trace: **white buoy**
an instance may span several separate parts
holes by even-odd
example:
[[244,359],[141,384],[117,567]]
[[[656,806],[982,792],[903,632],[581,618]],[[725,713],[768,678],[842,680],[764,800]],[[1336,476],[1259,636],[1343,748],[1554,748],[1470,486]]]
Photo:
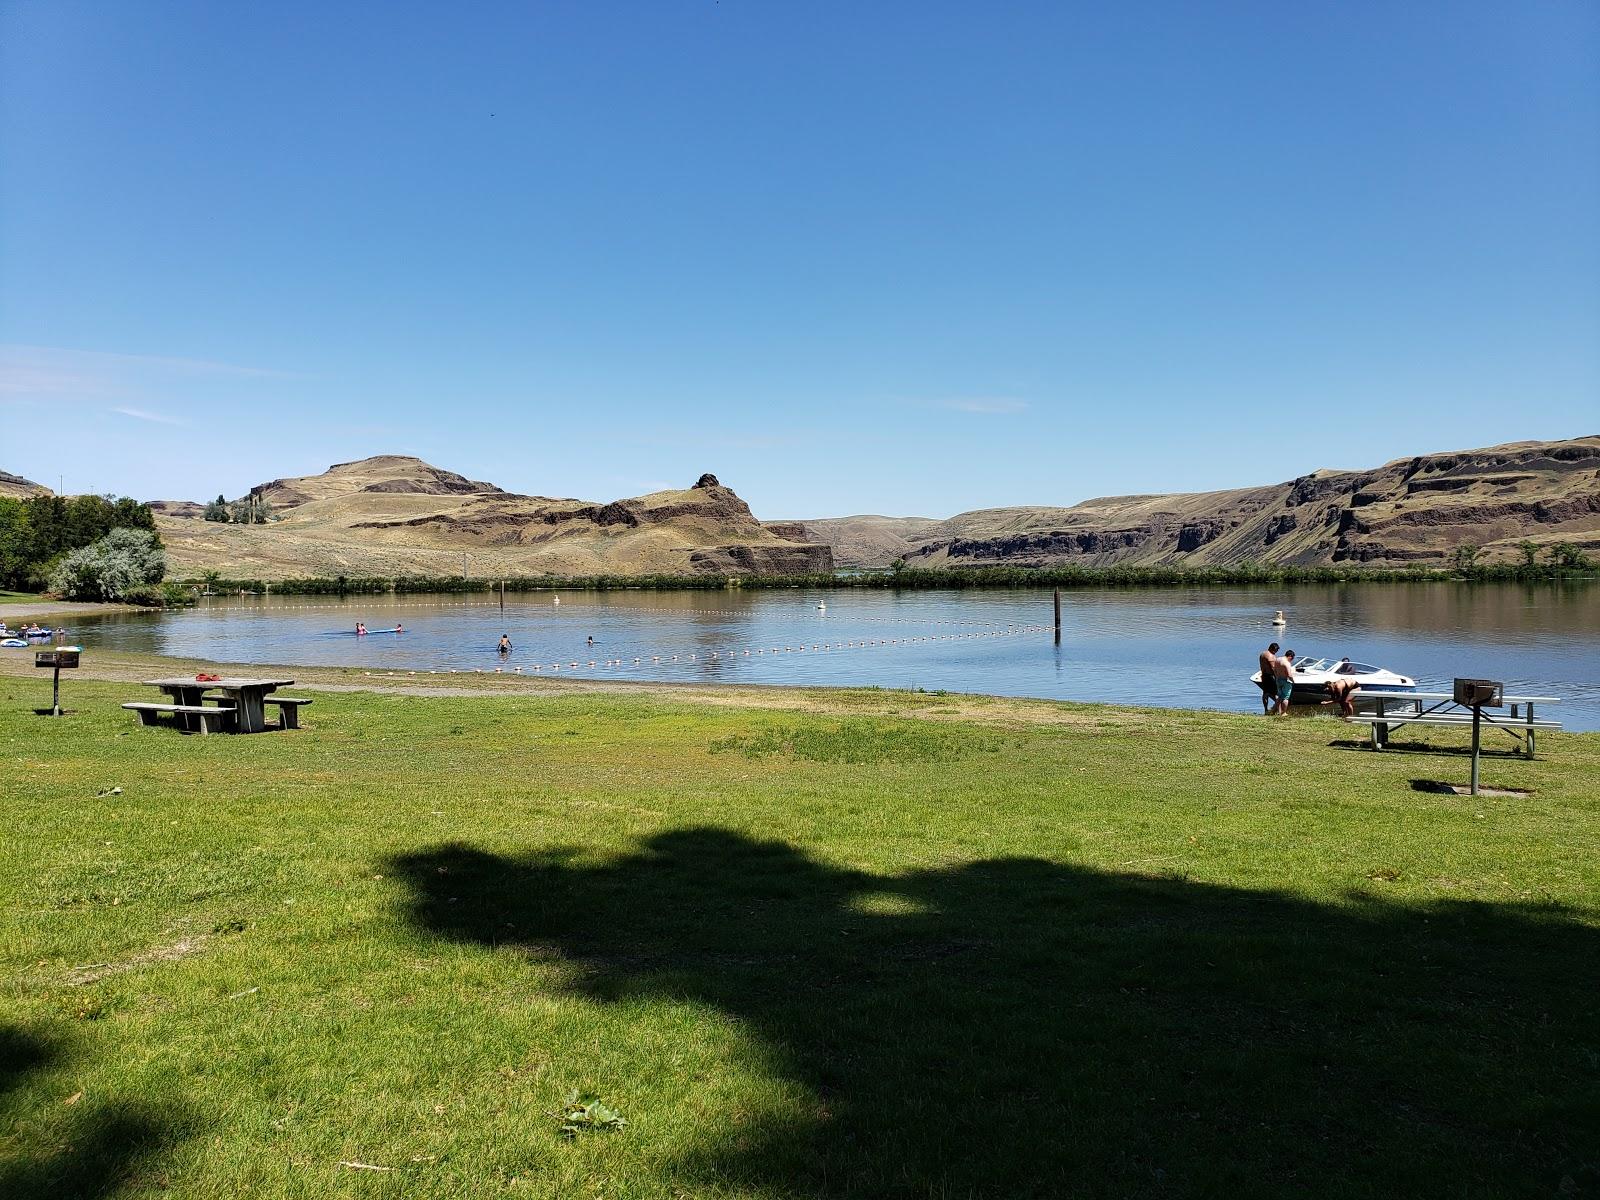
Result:
[[1272,619],[1271,624],[1275,626],[1283,626],[1287,624],[1283,610],[1276,610]]

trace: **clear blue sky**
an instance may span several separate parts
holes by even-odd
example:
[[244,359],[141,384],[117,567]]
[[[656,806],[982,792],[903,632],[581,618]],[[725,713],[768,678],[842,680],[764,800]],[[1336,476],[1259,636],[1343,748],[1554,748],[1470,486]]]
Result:
[[197,498],[375,453],[406,452],[518,491],[608,500],[717,473],[769,518],[873,511],[941,516],[974,507],[1268,482],[1324,466],[1365,466],[1410,453],[1600,431],[1600,6],[1590,2],[961,4],[692,2],[440,4],[5,1],[0,13],[0,468],[72,489]]

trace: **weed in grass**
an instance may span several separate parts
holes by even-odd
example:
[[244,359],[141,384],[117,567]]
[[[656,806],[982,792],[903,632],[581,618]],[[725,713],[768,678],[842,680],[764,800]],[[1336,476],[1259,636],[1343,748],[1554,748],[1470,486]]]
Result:
[[584,1095],[574,1089],[569,1094],[562,1108],[553,1115],[560,1125],[560,1136],[567,1140],[575,1140],[580,1133],[595,1131],[619,1131],[627,1126],[626,1119],[592,1095]]

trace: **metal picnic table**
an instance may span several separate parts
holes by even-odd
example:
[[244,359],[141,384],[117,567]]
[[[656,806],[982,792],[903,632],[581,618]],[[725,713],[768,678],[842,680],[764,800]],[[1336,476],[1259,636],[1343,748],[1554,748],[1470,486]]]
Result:
[[[1375,701],[1376,710],[1343,719],[1348,723],[1370,724],[1372,748],[1380,750],[1386,747],[1393,727],[1410,725],[1471,727],[1474,720],[1473,713],[1457,703],[1453,693],[1412,691],[1400,692],[1377,689],[1360,689],[1354,695],[1355,703],[1365,706]],[[1537,732],[1561,730],[1561,723],[1535,717],[1535,704],[1545,705],[1562,702],[1560,697],[1545,696],[1503,695],[1502,700],[1510,712],[1482,711],[1478,714],[1482,727],[1501,729],[1522,743],[1524,757],[1534,758]]]
[[191,676],[143,681],[146,685],[158,688],[172,697],[172,704],[187,706],[200,706],[208,692],[219,692],[227,695],[235,707],[234,730],[240,733],[264,732],[268,727],[265,718],[265,697],[281,687],[294,685],[294,679],[262,679],[227,677],[211,680],[199,680]]

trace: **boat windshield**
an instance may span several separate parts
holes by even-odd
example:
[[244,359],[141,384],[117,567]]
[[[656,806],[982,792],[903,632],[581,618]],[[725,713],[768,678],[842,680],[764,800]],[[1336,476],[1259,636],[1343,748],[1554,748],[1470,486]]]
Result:
[[1326,670],[1329,666],[1329,659],[1318,657],[1320,658],[1298,658],[1295,663],[1295,671],[1300,672],[1313,672]]
[[1367,664],[1344,661],[1337,667],[1337,674],[1373,674],[1378,672],[1380,668]]

